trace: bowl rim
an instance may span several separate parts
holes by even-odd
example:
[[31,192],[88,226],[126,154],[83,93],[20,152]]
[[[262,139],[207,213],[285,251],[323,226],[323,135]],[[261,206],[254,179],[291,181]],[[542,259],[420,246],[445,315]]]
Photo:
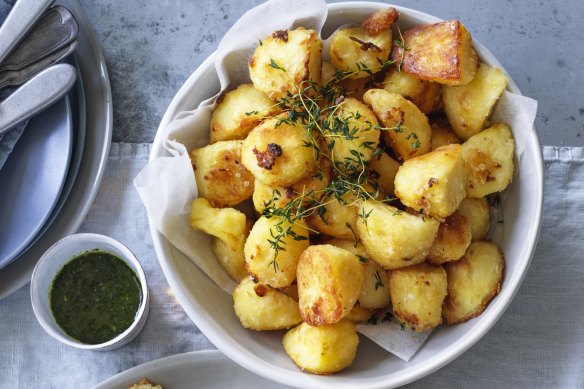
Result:
[[[515,277],[506,280],[507,285],[500,295],[505,298],[488,317],[484,317],[477,328],[469,334],[466,334],[452,346],[440,352],[426,364],[375,378],[359,380],[359,386],[363,388],[381,388],[404,385],[428,375],[453,361],[486,335],[507,309],[518,291],[530,265],[535,251],[539,235],[543,206],[544,170],[543,156],[537,131],[533,125],[530,135],[530,141],[526,146],[535,157],[535,171],[537,190],[534,194],[537,211],[533,216],[533,223],[529,226],[527,250],[523,256],[524,260],[520,262]],[[300,375],[307,377],[306,373],[300,371],[293,373],[268,363],[246,350],[240,345],[225,341],[223,336],[224,330],[213,326],[205,317],[204,310],[198,302],[191,300],[183,289],[182,281],[174,276],[174,271],[166,258],[173,246],[154,226],[152,221],[149,217],[149,225],[158,261],[169,284],[186,313],[196,325],[214,345],[241,366],[257,374],[274,381],[289,385],[299,385],[322,388],[326,388],[334,383],[323,380],[298,383],[288,378]],[[163,145],[163,130],[181,109],[182,100],[209,68],[213,66],[216,52],[212,52],[188,78],[175,95],[164,114],[154,140],[149,161],[167,155]],[[386,3],[352,1],[327,4],[328,12],[348,12],[365,9],[373,11],[390,6],[409,16],[424,19],[429,23],[439,22],[443,20],[432,15],[409,8]],[[502,65],[490,51],[474,38],[473,43],[477,52],[482,60],[501,69],[509,79],[507,90],[515,94],[523,95],[517,85]],[[347,382],[347,388],[356,383]],[[340,387],[346,387],[339,382],[335,382]]]
[[[123,244],[115,239],[105,235],[90,233],[79,233],[64,237],[51,246],[41,257],[35,267],[31,276],[30,295],[33,311],[37,320],[46,333],[60,342],[72,347],[88,350],[108,350],[124,344],[129,341],[139,333],[144,323],[149,310],[149,295],[145,273],[140,263],[132,251]],[[107,243],[117,248],[123,255],[114,254],[128,264],[138,277],[142,291],[142,297],[138,311],[132,323],[126,330],[109,341],[98,344],[85,344],[65,335],[64,330],[56,331],[53,326],[60,328],[52,314],[48,318],[39,307],[41,303],[35,296],[40,293],[39,278],[41,277],[39,269],[42,265],[59,246],[80,242],[95,242],[98,250],[101,243]],[[59,259],[59,266],[56,271],[51,277],[52,281],[64,265],[80,254],[93,249],[88,249],[66,257]]]

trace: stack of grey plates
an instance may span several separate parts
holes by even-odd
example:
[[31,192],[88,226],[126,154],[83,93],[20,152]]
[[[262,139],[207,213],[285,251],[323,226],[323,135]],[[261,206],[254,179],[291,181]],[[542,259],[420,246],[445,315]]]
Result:
[[[63,98],[42,113],[29,120],[10,153],[0,169],[0,299],[9,295],[27,283],[34,267],[43,252],[59,239],[76,231],[82,223],[97,192],[107,160],[112,134],[112,105],[110,85],[104,58],[96,38],[77,0],[63,0],[48,11],[36,25],[37,38],[33,29],[22,43],[0,67],[0,88],[16,83],[24,70],[14,68],[19,58],[19,48],[24,58],[27,49],[39,51],[34,45],[42,34],[42,24],[59,22],[63,29],[78,25],[75,42],[66,42],[66,33],[60,41],[51,42],[61,47],[52,57],[44,56],[44,60],[48,62],[65,61],[77,69],[77,81],[72,90]],[[73,23],[68,19],[68,15],[72,15]]]

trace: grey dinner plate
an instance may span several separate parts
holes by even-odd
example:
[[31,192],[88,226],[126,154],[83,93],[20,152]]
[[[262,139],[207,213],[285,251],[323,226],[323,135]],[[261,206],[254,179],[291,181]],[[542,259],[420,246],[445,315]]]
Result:
[[0,172],[0,269],[8,265],[33,241],[44,225],[58,201],[68,172],[72,153],[73,137],[73,128],[72,115],[69,98],[65,97],[43,112],[30,120]]

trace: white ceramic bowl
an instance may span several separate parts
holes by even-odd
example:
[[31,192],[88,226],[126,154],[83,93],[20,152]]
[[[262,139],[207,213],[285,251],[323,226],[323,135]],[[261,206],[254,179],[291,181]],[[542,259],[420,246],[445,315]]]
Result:
[[[31,300],[34,313],[41,326],[49,335],[63,343],[80,349],[106,351],[117,348],[131,341],[142,329],[146,321],[149,310],[149,295],[145,275],[139,262],[132,252],[126,247],[112,238],[97,234],[84,233],[69,236],[60,240],[47,250],[36,265],[31,278]],[[110,341],[99,344],[88,344],[82,343],[68,336],[57,324],[50,309],[49,300],[49,289],[54,278],[62,267],[74,257],[88,250],[98,249],[109,252],[121,258],[135,273],[139,279],[142,291],[142,299],[134,321],[128,329]]]
[[[221,290],[192,262],[166,240],[155,228],[150,228],[160,264],[169,283],[185,311],[206,336],[225,354],[240,365],[266,378],[286,384],[306,388],[353,388],[375,388],[399,386],[420,378],[440,368],[460,355],[485,335],[501,316],[517,292],[530,263],[538,237],[543,199],[543,163],[540,146],[535,128],[515,129],[516,138],[520,138],[524,151],[521,156],[516,156],[516,173],[513,184],[505,191],[503,200],[504,224],[497,224],[497,236],[503,236],[497,243],[506,255],[506,270],[501,292],[490,304],[481,316],[456,326],[443,326],[435,331],[421,349],[408,363],[390,354],[362,336],[356,359],[352,366],[339,374],[328,376],[317,376],[300,371],[285,353],[281,344],[282,332],[257,332],[244,329],[233,312],[231,296]],[[219,92],[219,83],[211,56],[195,71],[180,89],[164,115],[160,128],[164,128],[178,112],[194,109],[203,100]],[[359,22],[374,11],[389,5],[369,2],[348,2],[328,5],[329,13],[323,33],[325,37],[340,25]],[[402,31],[414,25],[434,23],[441,19],[413,10],[396,6],[401,14],[398,24]],[[485,47],[475,41],[475,47],[482,61],[492,66],[504,68]],[[160,130],[153,144],[151,159],[169,155],[162,146]],[[510,79],[508,90],[517,94],[521,94],[516,84]]]

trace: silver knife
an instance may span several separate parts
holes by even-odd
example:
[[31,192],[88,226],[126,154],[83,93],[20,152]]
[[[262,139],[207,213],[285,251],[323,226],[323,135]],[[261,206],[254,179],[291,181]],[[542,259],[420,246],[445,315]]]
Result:
[[30,118],[39,113],[54,103],[66,94],[72,87],[76,79],[76,71],[73,66],[66,64],[58,64],[47,68],[39,73],[13,92],[12,94],[0,103],[0,134],[8,130],[20,122]]
[[55,0],[17,0],[4,22],[0,28],[0,63],[4,60],[22,39]]

